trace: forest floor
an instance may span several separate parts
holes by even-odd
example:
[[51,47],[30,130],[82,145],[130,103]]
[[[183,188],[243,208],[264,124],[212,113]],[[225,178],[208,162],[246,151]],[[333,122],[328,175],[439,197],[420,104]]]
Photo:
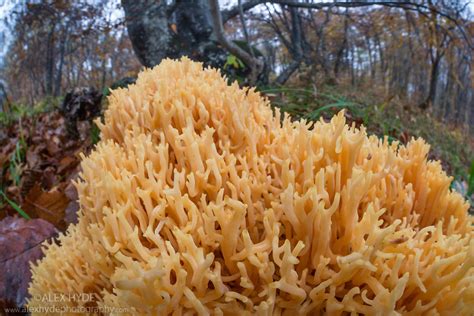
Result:
[[[77,178],[81,153],[87,154],[98,140],[98,130],[92,122],[85,121],[79,124],[79,138],[73,139],[67,134],[66,119],[58,110],[60,100],[49,99],[44,101],[33,107],[15,106],[10,117],[0,116],[0,219],[6,216],[24,212],[30,217],[40,217],[50,222],[63,231],[73,219],[78,206],[76,200],[77,196],[71,181]],[[414,107],[408,107],[396,101],[382,102],[375,96],[348,88],[327,86],[316,91],[312,88],[289,88],[263,89],[262,91],[271,101],[273,105],[290,114],[296,119],[301,118],[316,120],[321,117],[328,119],[342,109],[346,109],[346,117],[349,124],[364,125],[368,133],[382,137],[386,135],[389,141],[398,141],[404,145],[413,137],[423,137],[431,146],[429,159],[441,160],[444,170],[455,179],[452,187],[467,197],[469,182],[473,177],[471,167],[474,160],[474,136],[454,126],[448,126],[432,117],[429,113],[421,112]]]
[[[6,279],[0,280],[0,308],[23,306],[26,302],[27,290],[31,275],[29,263],[42,257],[41,243],[67,228],[69,224],[77,222],[78,198],[73,182],[79,175],[81,155],[89,153],[99,139],[99,131],[92,121],[83,121],[78,124],[78,134],[74,139],[68,134],[67,119],[58,109],[59,99],[50,99],[33,106],[15,106],[9,116],[0,112],[0,246],[7,250],[0,253],[0,260],[8,273]],[[368,133],[383,137],[387,135],[389,141],[399,141],[405,145],[412,137],[422,137],[431,144],[430,159],[441,160],[445,171],[455,179],[452,187],[472,201],[473,195],[468,196],[474,185],[474,136],[454,126],[447,126],[426,113],[419,112],[396,102],[381,102],[375,97],[356,91],[331,87],[326,87],[316,92],[312,89],[292,88],[266,89],[261,91],[271,100],[273,105],[292,115],[295,119],[304,118],[311,120],[327,119],[344,108],[348,124],[365,125]]]

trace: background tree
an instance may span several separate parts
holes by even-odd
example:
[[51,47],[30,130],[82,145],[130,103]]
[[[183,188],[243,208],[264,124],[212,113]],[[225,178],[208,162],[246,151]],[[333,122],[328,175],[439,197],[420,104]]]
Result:
[[350,86],[359,89],[368,88],[379,91],[386,100],[403,103],[407,108],[429,111],[440,119],[457,124],[474,125],[473,104],[473,48],[474,28],[467,1],[448,2],[439,0],[399,1],[366,1],[332,2],[281,0],[236,0],[227,5],[216,0],[116,1],[96,1],[93,5],[85,1],[56,1],[51,4],[45,1],[32,1],[16,7],[12,31],[12,43],[5,58],[2,75],[6,89],[12,100],[23,100],[33,103],[46,96],[59,96],[67,89],[81,85],[91,85],[101,88],[121,77],[136,73],[141,65],[151,67],[167,57],[176,58],[184,55],[222,69],[232,78],[246,84],[254,82],[274,85],[293,84]]
[[86,2],[56,1],[51,4],[44,2],[27,3],[23,6],[16,6],[13,32],[14,36],[5,59],[5,66],[3,70],[3,76],[8,84],[8,89],[14,100],[22,100],[33,103],[46,96],[58,96],[63,94],[65,90],[79,86],[94,86],[98,88],[104,87],[107,83],[137,71],[140,65],[134,57],[129,39],[124,30],[123,23],[119,21],[112,22],[109,16],[105,16],[107,2],[98,2],[93,5]]

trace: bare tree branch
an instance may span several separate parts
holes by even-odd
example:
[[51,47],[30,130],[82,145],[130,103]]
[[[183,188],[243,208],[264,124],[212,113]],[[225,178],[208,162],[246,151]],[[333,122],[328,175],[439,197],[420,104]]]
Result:
[[255,83],[259,74],[263,67],[262,62],[256,58],[254,58],[248,53],[237,45],[231,41],[226,38],[224,30],[221,13],[219,7],[218,0],[209,0],[209,5],[211,13],[212,22],[218,42],[227,50],[232,54],[241,60],[250,68],[251,72],[250,78],[251,84]]
[[[289,0],[250,0],[242,4],[243,11],[246,11],[251,9],[260,4],[267,3],[271,3],[296,7],[311,9],[321,9],[331,7],[342,7],[346,8],[349,7],[359,7],[375,5],[397,6],[408,5],[414,5],[413,1],[382,1],[370,2],[362,1],[340,2],[305,2],[297,1],[293,2]],[[222,11],[222,17],[224,24],[230,19],[238,15],[239,13],[239,9],[238,5],[230,9]]]
[[[240,13],[240,10],[239,5],[236,6],[228,10],[223,10],[222,13],[222,19],[224,24],[229,20],[236,16]],[[260,4],[262,4],[266,2],[270,2],[272,1],[264,0],[250,0],[242,4],[241,8],[243,11],[247,11]]]
[[284,69],[282,73],[276,78],[275,83],[277,83],[279,85],[283,85],[298,68],[302,62],[294,60],[296,61],[292,61],[288,67]]
[[[413,1],[361,1],[339,2],[318,2],[283,0],[250,0],[242,4],[242,8],[244,11],[249,10],[260,4],[267,3],[285,5],[290,7],[294,7],[312,9],[320,9],[336,7],[351,8],[365,7],[370,6],[377,5],[414,11],[418,12],[425,15],[429,12],[435,13],[453,22],[460,31],[464,39],[470,48],[474,48],[470,38],[466,33],[464,29],[456,17],[451,16],[449,13],[444,12],[436,7],[435,5],[427,5]],[[239,8],[238,5],[233,8],[223,11],[223,21],[224,23],[239,14]]]
[[245,39],[249,48],[250,53],[253,58],[255,58],[255,56],[253,48],[250,42],[250,41],[246,25],[244,17],[244,12],[242,4],[242,0],[238,0],[239,10],[239,14],[240,20],[242,27]]
[[[280,29],[277,22],[275,20],[267,4],[265,4],[268,14],[270,18],[270,21],[265,21],[275,32],[278,37],[285,46],[289,49],[291,46],[290,42],[284,37],[283,33]],[[289,29],[286,30],[289,32]]]

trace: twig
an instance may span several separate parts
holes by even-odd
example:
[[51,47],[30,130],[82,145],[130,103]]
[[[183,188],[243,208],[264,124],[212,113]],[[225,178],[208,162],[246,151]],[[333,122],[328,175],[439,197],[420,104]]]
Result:
[[248,33],[244,18],[244,13],[242,5],[242,0],[238,0],[239,12],[239,14],[243,31],[245,39],[249,48],[250,53],[253,58],[255,58],[255,56],[254,51],[250,42]]
[[250,68],[251,72],[250,79],[252,85],[256,82],[258,75],[263,67],[262,62],[248,53],[233,42],[227,39],[224,30],[222,20],[221,12],[220,12],[218,0],[209,0],[209,6],[210,8],[213,26],[216,33],[216,36],[219,43],[232,54],[241,60]]

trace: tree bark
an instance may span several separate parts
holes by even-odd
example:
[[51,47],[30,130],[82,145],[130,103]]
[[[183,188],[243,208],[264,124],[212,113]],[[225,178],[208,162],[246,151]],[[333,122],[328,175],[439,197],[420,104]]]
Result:
[[45,91],[45,95],[52,95],[53,93],[54,70],[54,35],[56,26],[56,22],[52,22],[49,30],[47,40],[46,57],[45,68],[46,66]]
[[334,75],[336,79],[339,73],[342,61],[344,54],[345,49],[346,51],[347,41],[348,23],[349,15],[347,9],[346,10],[344,20],[344,34],[343,41],[336,54],[336,58],[334,66]]
[[62,82],[62,78],[64,62],[68,33],[69,27],[67,26],[63,32],[64,32],[61,40],[59,52],[60,56],[59,59],[59,63],[56,75],[55,85],[54,92],[54,96],[59,96],[61,92]]
[[432,59],[430,77],[429,86],[429,90],[428,95],[424,102],[423,102],[419,105],[420,109],[425,110],[431,107],[436,95],[437,84],[439,65],[441,58],[441,54],[440,56],[438,49],[435,54],[435,57]]
[[170,31],[168,25],[167,8],[166,1],[143,0],[139,1],[131,0],[122,0],[122,6],[125,12],[127,30],[132,43],[133,48],[137,57],[142,64],[147,67],[151,67],[157,64],[167,56],[167,48],[171,39]]
[[279,85],[283,85],[298,68],[300,64],[300,62],[298,61],[293,61],[277,78],[275,81],[275,83]]

